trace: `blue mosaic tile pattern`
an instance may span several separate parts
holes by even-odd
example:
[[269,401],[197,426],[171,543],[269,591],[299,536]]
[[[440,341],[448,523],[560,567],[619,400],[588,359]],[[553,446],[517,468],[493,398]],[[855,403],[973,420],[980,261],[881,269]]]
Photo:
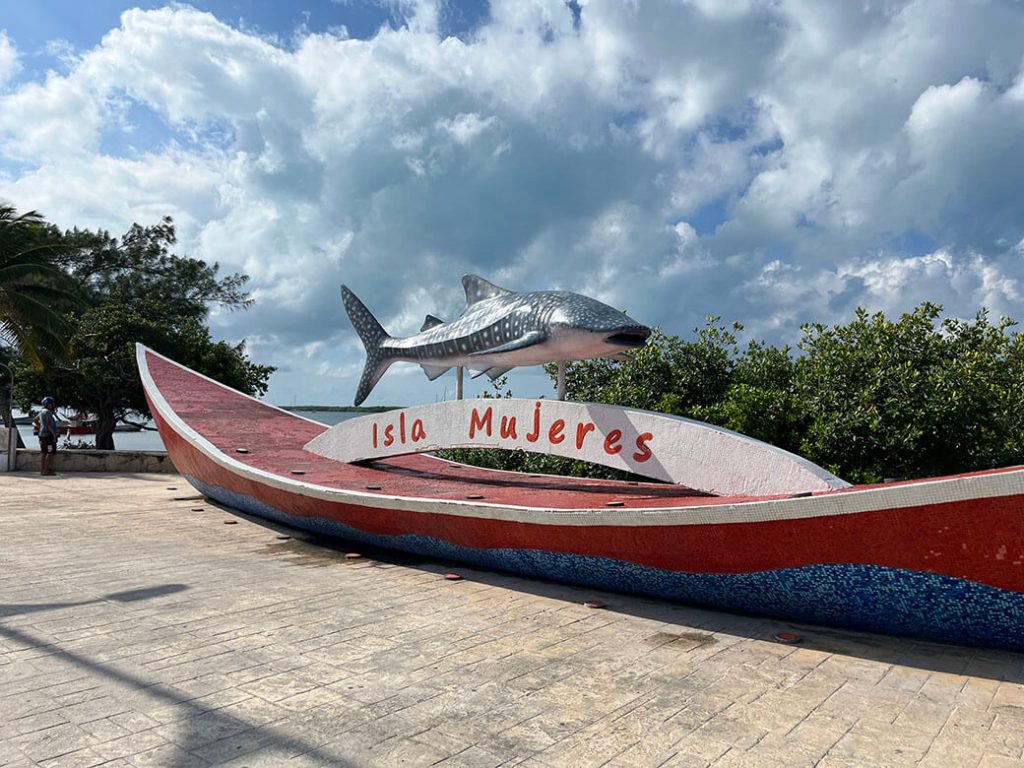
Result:
[[649,595],[686,603],[803,622],[1024,651],[1024,594],[938,574],[864,564],[819,565],[739,574],[706,574],[669,571],[606,558],[531,550],[469,548],[421,535],[386,536],[370,534],[331,520],[291,516],[256,499],[186,476],[189,482],[207,496],[248,513],[329,536],[441,559],[456,560],[488,568],[616,591]]

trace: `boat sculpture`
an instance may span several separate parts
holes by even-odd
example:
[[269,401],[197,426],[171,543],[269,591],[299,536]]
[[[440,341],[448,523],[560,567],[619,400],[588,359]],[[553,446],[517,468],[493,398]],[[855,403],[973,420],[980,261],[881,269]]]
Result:
[[[822,470],[810,490],[718,495],[673,483],[622,482],[501,472],[460,465],[418,453],[351,462],[330,457],[328,427],[238,393],[139,345],[138,366],[151,411],[174,466],[195,488],[219,503],[281,523],[348,540],[529,575],[783,619],[1024,651],[1024,467],[913,481],[848,487]],[[412,421],[392,430],[392,442],[411,439]],[[409,450],[429,450],[433,440],[424,438]],[[562,424],[558,436],[575,437],[570,425]],[[624,447],[642,457],[638,442]],[[483,432],[483,416],[477,411],[476,426]]]

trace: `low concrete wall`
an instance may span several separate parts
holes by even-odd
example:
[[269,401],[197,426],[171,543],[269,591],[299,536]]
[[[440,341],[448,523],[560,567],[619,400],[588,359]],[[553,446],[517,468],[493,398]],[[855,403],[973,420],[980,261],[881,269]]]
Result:
[[[165,452],[72,449],[56,452],[55,468],[56,472],[152,472],[175,473],[176,469]],[[41,454],[38,450],[18,449],[17,454],[17,471],[40,471]]]

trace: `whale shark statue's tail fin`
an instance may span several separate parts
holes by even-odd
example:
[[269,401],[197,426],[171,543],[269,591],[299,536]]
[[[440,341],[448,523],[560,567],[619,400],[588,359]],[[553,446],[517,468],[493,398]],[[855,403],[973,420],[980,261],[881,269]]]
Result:
[[363,402],[392,362],[383,346],[383,342],[391,338],[377,320],[356,295],[346,285],[341,286],[342,299],[348,315],[366,350],[367,357],[354,402],[357,407]]

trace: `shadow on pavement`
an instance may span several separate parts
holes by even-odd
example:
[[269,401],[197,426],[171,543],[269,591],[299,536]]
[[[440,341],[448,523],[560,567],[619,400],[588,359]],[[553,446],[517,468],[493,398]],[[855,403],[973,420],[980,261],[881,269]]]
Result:
[[133,602],[176,593],[188,589],[187,585],[179,584],[168,584],[154,587],[109,594],[102,597],[89,600],[60,603],[14,604],[0,604],[0,618],[70,607],[94,604],[106,601],[123,602]]
[[[160,763],[168,768],[193,768],[210,765],[209,761],[191,752],[214,743],[211,739],[189,734],[189,719],[203,717],[202,733],[219,732],[228,737],[253,730],[258,736],[254,741],[256,750],[270,748],[316,760],[322,764],[345,768],[349,764],[334,755],[322,752],[317,746],[290,735],[271,725],[253,725],[216,709],[208,709],[191,701],[192,696],[173,687],[153,682],[61,647],[56,643],[35,637],[27,631],[0,625],[0,636],[27,648],[47,647],[47,658],[60,660],[96,676],[143,692],[154,699],[180,707],[183,711],[182,726],[185,731],[178,744],[181,750],[177,757]],[[0,617],[18,615],[110,601],[125,603],[150,599],[183,591],[189,588],[181,584],[168,584],[110,594],[93,600],[75,602],[44,604],[0,605]],[[241,758],[251,752],[240,752]],[[199,742],[190,745],[190,738]]]

